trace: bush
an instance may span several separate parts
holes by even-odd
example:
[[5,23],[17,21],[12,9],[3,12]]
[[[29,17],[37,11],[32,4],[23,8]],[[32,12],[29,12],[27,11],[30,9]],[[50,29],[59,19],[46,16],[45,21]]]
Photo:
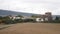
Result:
[[54,20],[53,23],[60,23],[60,20]]
[[17,23],[21,23],[22,21],[22,19],[15,19],[14,22]]
[[0,22],[1,23],[2,23],[1,19]]
[[14,24],[14,21],[12,20],[4,20],[4,23],[7,24]]
[[34,19],[23,19],[22,22],[36,22],[36,20]]

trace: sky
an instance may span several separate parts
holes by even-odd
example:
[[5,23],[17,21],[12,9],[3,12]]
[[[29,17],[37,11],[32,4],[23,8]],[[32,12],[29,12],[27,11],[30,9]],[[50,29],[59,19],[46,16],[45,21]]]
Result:
[[46,12],[52,12],[53,15],[60,15],[60,0],[0,0],[0,9],[9,10],[20,12],[32,13],[39,14],[44,14]]

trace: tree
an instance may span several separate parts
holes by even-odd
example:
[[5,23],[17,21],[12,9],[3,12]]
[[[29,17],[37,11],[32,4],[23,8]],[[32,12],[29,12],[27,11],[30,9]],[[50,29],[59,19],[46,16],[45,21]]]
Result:
[[0,20],[4,17],[0,16]]
[[52,22],[56,23],[60,23],[59,17],[56,16],[55,20]]
[[33,15],[30,17],[37,18],[37,16],[35,15]]
[[59,17],[56,16],[55,20],[59,20]]
[[3,22],[1,23],[5,23],[9,20],[10,22],[10,17],[8,16],[4,16],[6,17],[2,17],[1,21]]
[[19,17],[23,18],[23,16],[22,15],[18,15],[15,17]]

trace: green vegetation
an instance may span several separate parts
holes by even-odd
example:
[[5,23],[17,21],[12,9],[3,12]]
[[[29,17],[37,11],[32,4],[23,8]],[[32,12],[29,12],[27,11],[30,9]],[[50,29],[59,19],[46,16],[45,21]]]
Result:
[[[13,19],[15,20],[10,19],[10,17],[9,16],[5,16],[5,17],[0,16],[0,24],[3,24],[1,23],[6,24],[11,24],[18,23],[29,22],[33,22],[33,23],[37,21],[34,19],[20,19],[24,17],[20,15],[19,15],[15,17],[22,17],[19,19]],[[55,20],[49,21],[45,21],[42,23],[60,23],[59,17],[56,16]],[[32,17],[36,18],[33,14]]]
[[56,16],[55,20],[52,21],[55,23],[60,23],[59,17]]
[[3,24],[1,23],[6,24],[13,24],[18,23],[29,22],[34,22],[34,19],[21,19],[22,18],[24,17],[22,15],[18,15],[15,17],[20,17],[20,19],[17,19],[12,20],[14,19],[12,18],[10,19],[11,16],[6,16],[4,17],[0,16],[0,24]]
[[56,16],[55,20],[59,20],[59,17]]
[[33,15],[30,17],[37,18],[37,15]]
[[23,16],[22,15],[18,15],[15,17],[19,17],[23,18]]

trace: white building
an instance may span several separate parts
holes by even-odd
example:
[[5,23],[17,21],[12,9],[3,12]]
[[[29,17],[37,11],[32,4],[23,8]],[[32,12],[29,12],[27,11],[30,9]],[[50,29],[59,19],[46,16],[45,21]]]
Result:
[[21,17],[12,16],[9,18],[13,20],[17,19],[21,19]]
[[36,18],[36,21],[39,22],[44,21],[43,18]]

